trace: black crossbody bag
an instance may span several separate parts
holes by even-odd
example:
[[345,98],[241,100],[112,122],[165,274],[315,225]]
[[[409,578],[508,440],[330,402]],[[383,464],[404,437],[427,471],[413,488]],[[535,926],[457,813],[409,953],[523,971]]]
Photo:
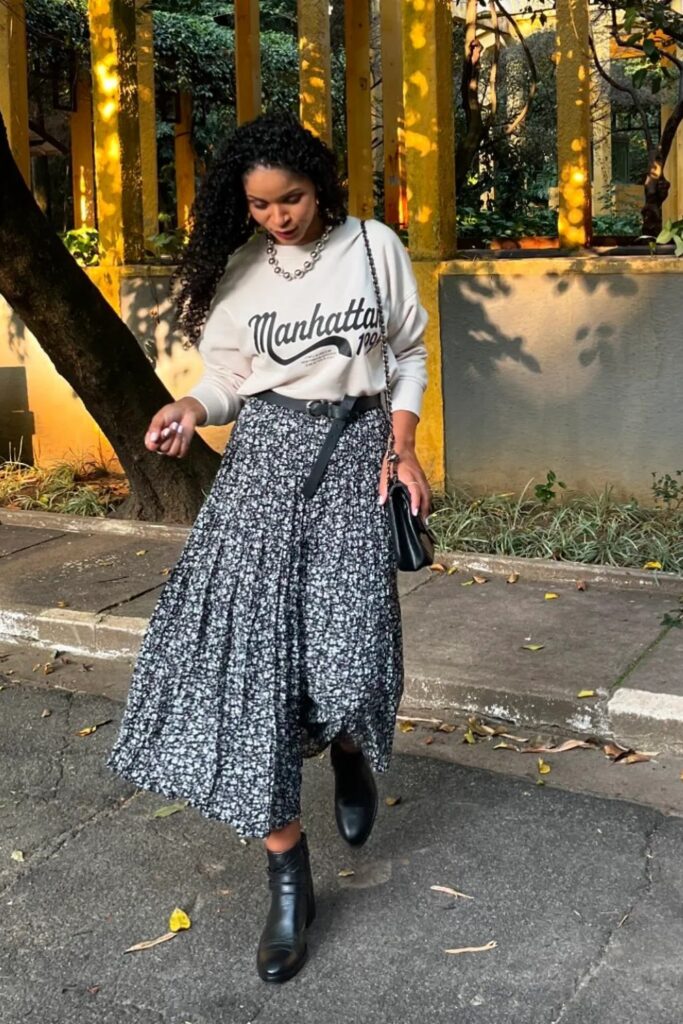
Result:
[[388,342],[382,301],[374,259],[369,241],[365,221],[360,221],[378,309],[385,376],[386,402],[389,421],[389,436],[387,448],[387,487],[388,491],[387,506],[393,545],[398,569],[402,571],[416,571],[432,564],[434,560],[435,539],[420,513],[416,516],[412,514],[409,488],[399,480],[396,469],[399,457],[395,450],[395,440],[393,428],[393,413],[388,356]]

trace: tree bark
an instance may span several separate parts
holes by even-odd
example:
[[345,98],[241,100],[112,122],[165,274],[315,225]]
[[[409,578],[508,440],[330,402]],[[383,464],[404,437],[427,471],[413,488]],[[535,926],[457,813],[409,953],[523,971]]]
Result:
[[645,201],[641,211],[643,220],[643,234],[656,237],[662,231],[662,208],[670,189],[670,183],[665,176],[665,166],[677,131],[683,121],[683,101],[679,101],[663,128],[660,140],[651,158],[647,176],[644,185]]
[[0,292],[36,338],[60,374],[69,382],[111,443],[128,478],[132,494],[118,514],[134,518],[162,522],[191,522],[195,517],[217,469],[220,457],[198,437],[194,439],[189,456],[183,460],[162,458],[144,448],[143,439],[152,415],[172,398],[154,372],[137,341],[81,267],[73,259],[36,204],[13,159],[3,121],[0,116]]

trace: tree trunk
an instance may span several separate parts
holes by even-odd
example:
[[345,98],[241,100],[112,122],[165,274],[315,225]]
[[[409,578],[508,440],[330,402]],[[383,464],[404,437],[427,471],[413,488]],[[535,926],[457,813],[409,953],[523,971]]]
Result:
[[4,121],[0,121],[0,292],[29,329],[64,378],[69,382],[111,443],[129,480],[131,494],[122,512],[129,517],[162,522],[191,522],[196,516],[220,459],[198,436],[193,440],[190,455],[184,460],[162,458],[144,448],[143,437],[153,414],[171,399],[132,334],[64,246],[36,204],[15,163],[8,144]]
[[655,237],[662,231],[662,208],[670,189],[670,183],[664,173],[666,162],[678,129],[683,119],[683,101],[679,101],[664,126],[658,146],[651,156],[647,175],[644,185],[645,201],[641,211],[643,234]]

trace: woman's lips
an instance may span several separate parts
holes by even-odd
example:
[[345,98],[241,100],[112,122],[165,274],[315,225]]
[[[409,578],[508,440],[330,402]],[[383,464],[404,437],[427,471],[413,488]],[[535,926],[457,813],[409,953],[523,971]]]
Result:
[[285,239],[289,239],[293,237],[297,234],[297,229],[295,228],[287,231],[275,231],[274,234],[279,238]]

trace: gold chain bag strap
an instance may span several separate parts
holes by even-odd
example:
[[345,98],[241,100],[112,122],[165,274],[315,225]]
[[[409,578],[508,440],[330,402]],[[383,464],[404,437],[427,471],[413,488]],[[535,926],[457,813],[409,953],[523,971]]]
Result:
[[416,571],[432,564],[434,559],[434,538],[420,513],[414,517],[411,510],[411,499],[408,487],[399,480],[397,470],[399,456],[395,449],[395,438],[393,424],[393,412],[388,353],[388,341],[382,299],[373,255],[369,240],[365,221],[360,222],[374,289],[378,312],[385,377],[386,403],[389,420],[389,434],[387,448],[387,507],[394,550],[398,569],[402,571]]

